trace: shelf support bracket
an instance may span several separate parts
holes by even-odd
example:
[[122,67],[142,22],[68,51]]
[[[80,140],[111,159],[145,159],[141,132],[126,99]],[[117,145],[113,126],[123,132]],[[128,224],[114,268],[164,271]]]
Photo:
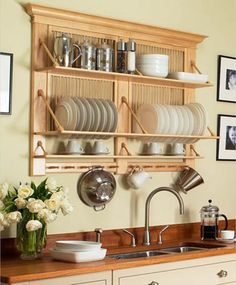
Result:
[[190,145],[190,150],[194,152],[197,157],[200,157],[200,155],[196,150],[193,144]]
[[41,40],[41,37],[39,40],[40,44],[44,49],[51,60],[54,66],[59,66],[59,65],[56,61],[54,57],[52,55],[44,41]]
[[38,95],[40,98],[41,96],[45,104],[47,109],[51,115],[59,131],[62,132],[64,131],[64,129],[59,122],[56,117],[52,109],[49,104],[45,95],[42,89],[39,89],[38,91]]
[[129,104],[126,98],[126,97],[123,96],[121,99],[122,99],[122,103],[124,103],[127,107],[131,113],[137,123],[144,134],[147,134],[147,132],[143,127],[141,123],[136,115]]
[[119,152],[121,155],[123,148],[125,150],[128,156],[132,156],[132,155],[129,151],[127,146],[124,142],[123,144],[122,142],[120,152]]

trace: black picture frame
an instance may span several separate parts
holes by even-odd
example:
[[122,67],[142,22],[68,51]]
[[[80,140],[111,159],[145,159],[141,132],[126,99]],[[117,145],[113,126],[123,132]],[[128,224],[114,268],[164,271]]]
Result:
[[12,109],[12,85],[13,65],[13,54],[11,53],[0,52],[0,115],[11,115]]
[[219,55],[218,58],[218,63],[217,84],[217,101],[227,102],[232,103],[236,103],[236,57],[232,57],[223,55]]
[[217,121],[217,134],[220,138],[217,141],[217,147],[216,160],[231,161],[236,161],[236,115],[232,115],[218,114]]

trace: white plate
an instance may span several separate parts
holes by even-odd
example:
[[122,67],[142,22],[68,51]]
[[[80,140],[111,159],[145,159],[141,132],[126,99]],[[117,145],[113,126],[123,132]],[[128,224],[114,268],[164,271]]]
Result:
[[100,122],[101,115],[100,110],[98,106],[94,100],[94,99],[87,98],[87,100],[90,104],[90,106],[91,106],[93,110],[94,118],[93,124],[91,128],[91,131],[97,131],[99,126]]
[[104,106],[100,100],[98,99],[94,99],[94,100],[99,108],[100,109],[100,113],[101,115],[99,124],[98,129],[97,131],[99,132],[103,132],[106,126],[107,122],[107,115],[106,110]]
[[170,120],[170,125],[169,134],[173,134],[173,135],[177,134],[177,133],[179,126],[179,121],[178,114],[174,106],[166,105],[167,110],[169,114]]
[[63,102],[69,103],[67,104],[70,106],[70,110],[71,114],[70,119],[68,126],[68,129],[74,131],[76,129],[77,123],[77,106],[75,102],[72,98],[68,97],[64,97],[63,100]]
[[111,129],[111,132],[114,132],[116,130],[118,121],[118,113],[117,109],[115,105],[111,100],[107,100],[107,101],[111,108],[113,112],[113,125]]
[[168,78],[176,79],[186,81],[190,81],[200,83],[206,83],[208,80],[208,75],[202,74],[193,73],[183,72],[172,72],[168,74]]
[[[157,110],[155,107],[155,106],[148,104],[144,104],[140,106],[136,113],[137,116],[144,129],[149,133],[153,134],[156,133],[157,130],[159,130],[158,126],[159,124],[159,118]],[[142,132],[135,120],[134,122],[134,132],[137,133],[142,133]]]
[[70,120],[70,106],[65,102],[61,102],[57,104],[55,110],[55,115],[61,125],[64,129],[68,129],[69,124]]
[[86,99],[87,98],[79,98],[82,103],[85,107],[87,116],[87,119],[85,124],[83,128],[83,131],[89,131],[92,125],[93,121],[93,116],[92,109],[90,105]]
[[98,242],[89,241],[73,240],[63,240],[61,241],[57,241],[56,240],[55,245],[57,249],[73,250],[71,249],[76,250],[88,251],[91,250],[100,249],[102,244]]
[[111,132],[114,122],[114,118],[113,111],[110,105],[107,100],[102,100],[102,102],[106,110],[107,114],[107,123],[104,131],[107,132]]
[[76,252],[60,251],[55,249],[51,249],[49,250],[51,255],[54,259],[77,263],[81,262],[85,262],[101,260],[105,258],[107,250],[102,248],[99,250],[92,251]]
[[85,107],[81,101],[80,98],[76,97],[74,99],[77,105],[77,110],[79,114],[79,118],[77,124],[76,130],[78,131],[82,131],[85,125],[87,118],[86,108]]

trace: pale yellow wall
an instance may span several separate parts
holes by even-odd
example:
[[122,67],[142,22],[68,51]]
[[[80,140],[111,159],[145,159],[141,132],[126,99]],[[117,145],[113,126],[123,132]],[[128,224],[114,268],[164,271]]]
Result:
[[[220,103],[216,101],[217,55],[222,54],[236,57],[236,39],[235,32],[236,20],[235,16],[236,0],[145,0],[121,0],[117,1],[111,0],[40,0],[32,0],[31,2],[55,7],[138,22],[208,35],[210,37],[200,45],[197,54],[197,62],[201,71],[208,74],[215,87],[197,90],[197,100],[207,108],[209,116],[209,125],[216,130],[216,113],[231,114],[236,115],[236,109],[235,104]],[[25,13],[21,5],[29,2],[22,0],[0,0],[0,51],[10,52],[14,53],[13,109],[11,116],[0,116],[0,182],[6,181],[16,184],[20,181],[24,182],[32,179],[28,176],[29,132],[30,71],[31,28],[29,16]],[[183,196],[186,212],[184,217],[179,217],[177,204],[174,197],[167,193],[158,194],[152,202],[151,219],[151,224],[160,224],[199,221],[199,209],[211,198],[229,218],[235,218],[235,191],[236,162],[215,162],[215,150],[216,146],[214,141],[204,141],[197,144],[198,151],[206,158],[196,163],[196,168],[205,179],[205,184]],[[105,229],[144,226],[144,205],[146,197],[154,188],[171,184],[173,173],[155,173],[144,189],[133,191],[122,188],[121,183],[122,177],[117,177],[118,187],[114,198],[104,211],[96,212],[84,205],[77,196],[76,186],[79,175],[70,174],[66,175],[54,175],[58,183],[70,187],[70,199],[75,207],[74,213],[66,217],[61,217],[55,222],[49,226],[49,233],[73,232],[87,230],[92,230],[96,227],[101,227]],[[4,232],[4,236],[14,236],[14,228]]]

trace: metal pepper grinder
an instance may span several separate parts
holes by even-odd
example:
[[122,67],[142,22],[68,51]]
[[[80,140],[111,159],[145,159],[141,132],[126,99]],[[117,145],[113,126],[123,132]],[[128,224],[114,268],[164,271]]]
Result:
[[218,207],[211,204],[212,202],[212,200],[208,200],[209,204],[210,205],[204,206],[202,207],[200,212],[201,214],[201,238],[202,240],[207,239],[214,239],[218,237],[218,232],[219,218],[222,217],[223,217],[225,221],[225,225],[224,230],[226,230],[228,226],[228,222],[227,217],[223,214],[219,214],[219,209]]

